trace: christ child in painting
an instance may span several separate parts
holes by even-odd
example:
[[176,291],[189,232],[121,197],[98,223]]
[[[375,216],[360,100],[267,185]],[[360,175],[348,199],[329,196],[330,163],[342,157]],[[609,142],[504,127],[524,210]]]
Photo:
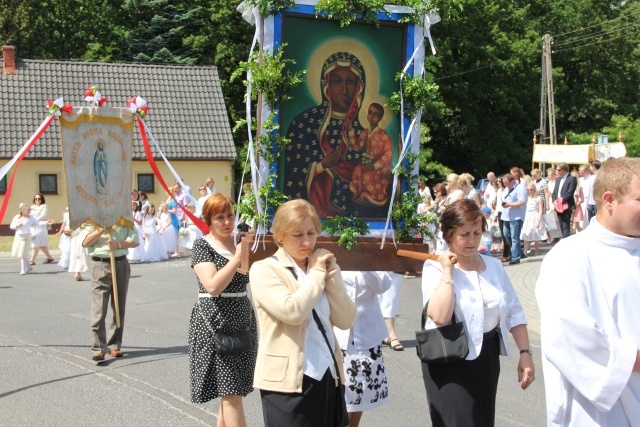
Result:
[[345,124],[346,134],[349,144],[354,151],[359,152],[364,151],[360,164],[355,166],[349,187],[355,202],[359,204],[370,203],[379,206],[385,205],[388,200],[388,191],[391,180],[392,142],[388,133],[378,126],[384,115],[384,108],[379,103],[371,103],[368,108],[367,119],[370,128],[363,130],[357,138],[354,130],[350,123]]

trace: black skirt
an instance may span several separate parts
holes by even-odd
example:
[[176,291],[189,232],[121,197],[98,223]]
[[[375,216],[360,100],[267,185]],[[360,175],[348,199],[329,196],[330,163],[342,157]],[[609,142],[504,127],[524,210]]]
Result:
[[337,390],[335,380],[328,369],[320,382],[305,375],[303,376],[302,393],[288,393],[260,390],[265,427],[335,427],[336,423],[335,418],[337,413],[336,400]]
[[495,425],[495,404],[500,367],[499,355],[500,351],[500,334],[497,328],[483,335],[483,342],[479,356],[475,359],[452,364],[430,364],[422,363],[422,369],[429,407],[431,420],[434,427],[468,427],[489,427]]

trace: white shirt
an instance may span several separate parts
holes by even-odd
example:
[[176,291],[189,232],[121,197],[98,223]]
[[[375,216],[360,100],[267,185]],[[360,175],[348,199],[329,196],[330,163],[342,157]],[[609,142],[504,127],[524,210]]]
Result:
[[[326,295],[323,291],[314,308],[325,330],[331,349],[331,354],[323,336],[312,314],[310,314],[307,321],[304,348],[304,359],[303,374],[318,381],[322,379],[329,368],[333,377],[337,379],[332,353],[335,350],[332,338],[332,330],[330,319],[330,305]],[[306,277],[309,271],[309,266],[305,272],[300,268],[289,254],[297,276],[297,281],[302,287],[306,286]]]
[[334,327],[335,334],[341,349],[346,350],[350,342],[358,350],[367,350],[380,344],[389,334],[378,302],[378,295],[385,293],[391,287],[391,277],[383,271],[342,271],[343,280],[347,293],[356,306],[357,310],[357,317],[351,329],[346,331]]
[[594,197],[594,186],[597,175],[592,174],[588,176],[592,177],[590,179],[591,182],[589,188],[589,192],[584,195],[587,199],[587,204],[596,206],[596,201]]
[[618,235],[606,229],[594,218],[586,230],[559,242],[543,260],[536,287],[536,294],[541,314],[542,350],[547,406],[547,421],[549,426],[604,426],[613,427],[640,426],[640,373],[632,372],[640,342],[640,238],[631,238]]
[[561,194],[562,188],[568,174],[568,173],[559,178],[559,180],[557,177],[556,181],[558,184],[557,196],[561,198]]
[[[499,260],[481,255],[487,268],[479,276],[482,281],[485,294],[491,293],[490,297],[484,296],[480,291],[477,272],[463,270],[456,266],[453,272],[455,298],[454,313],[457,321],[463,321],[469,343],[469,354],[465,360],[473,360],[477,358],[481,350],[485,323],[491,323],[490,319],[485,319],[485,308],[483,303],[490,299],[496,299],[500,309],[499,322],[501,333],[500,354],[509,356],[509,349],[506,342],[507,334],[514,326],[527,323],[520,303],[507,274]],[[429,300],[439,285],[442,274],[442,267],[437,261],[426,261],[424,265],[422,285],[423,297],[423,308]],[[434,329],[438,326],[428,316],[424,328]],[[490,330],[495,323],[489,326]]]

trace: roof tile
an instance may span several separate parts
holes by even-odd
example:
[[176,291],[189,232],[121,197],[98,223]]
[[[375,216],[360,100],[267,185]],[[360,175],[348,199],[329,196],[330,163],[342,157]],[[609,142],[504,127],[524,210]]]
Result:
[[[236,159],[236,154],[216,68],[137,64],[96,63],[32,60],[16,60],[18,73],[14,75],[0,75],[0,108],[4,114],[0,121],[0,133],[3,137],[0,146],[0,158],[12,158],[35,131],[47,114],[46,100],[64,96],[65,102],[77,106],[85,106],[84,92],[89,86],[97,84],[104,96],[109,97],[108,106],[125,106],[126,100],[138,94],[148,101],[149,115],[146,121],[162,150],[169,157],[185,159],[192,158],[215,159]],[[59,128],[56,122],[30,152],[26,158],[46,157],[61,158]],[[139,135],[135,133],[133,149],[133,159],[145,159],[144,150]]]

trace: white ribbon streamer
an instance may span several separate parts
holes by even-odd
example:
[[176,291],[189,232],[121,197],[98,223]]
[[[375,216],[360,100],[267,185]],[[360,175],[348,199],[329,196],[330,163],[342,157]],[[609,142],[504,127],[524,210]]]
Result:
[[40,132],[46,127],[48,123],[51,119],[51,117],[47,117],[29,139],[11,160],[4,165],[0,170],[0,180],[3,179],[8,172],[28,148],[33,141]]
[[[424,49],[424,37],[421,37],[419,42],[403,69],[400,79],[400,85],[401,109],[400,113],[401,133],[403,139],[402,150],[399,154],[398,161],[394,169],[393,184],[391,193],[388,213],[384,229],[382,235],[381,250],[384,246],[391,221],[391,219],[396,193],[397,195],[398,176],[397,169],[402,166],[408,150],[413,143],[414,139],[419,140],[419,131],[416,139],[412,132],[416,129],[416,123],[420,124],[422,109],[417,112],[412,121],[408,131],[405,136],[404,129],[404,113],[403,78],[405,74],[417,57],[425,57],[421,53]],[[423,31],[426,31],[426,36],[429,40],[433,54],[435,55],[435,49],[430,31],[430,26],[440,21],[440,17],[432,10],[430,13],[425,15],[423,20],[424,24]],[[417,74],[424,77],[424,67],[420,67]],[[394,245],[396,245],[395,236],[393,232],[392,237]],[[420,26],[416,26],[417,32]]]
[[[157,153],[161,156],[170,172],[181,187],[184,189],[187,187],[182,180],[163,153],[158,144],[152,133],[143,118],[139,118],[142,123],[145,131],[154,145]],[[202,209],[202,205],[197,202],[193,195],[186,191],[185,192],[188,197],[193,204],[201,209]]]

